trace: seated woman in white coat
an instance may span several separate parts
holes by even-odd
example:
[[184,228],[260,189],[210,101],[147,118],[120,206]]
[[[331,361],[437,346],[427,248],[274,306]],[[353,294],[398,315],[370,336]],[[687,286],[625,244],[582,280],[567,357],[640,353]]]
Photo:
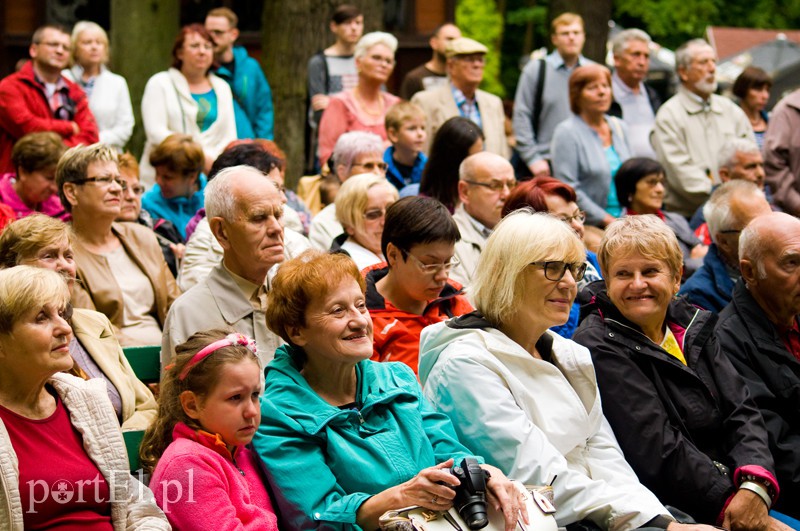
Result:
[[560,527],[586,520],[602,529],[625,531],[644,527],[677,530],[680,526],[650,491],[641,485],[625,459],[603,414],[589,350],[548,330],[552,326],[565,323],[585,269],[585,248],[569,225],[550,215],[522,210],[508,215],[493,231],[481,256],[471,294],[476,312],[424,328],[421,336],[419,374],[426,397],[452,420],[460,440],[483,455],[492,464],[508,471],[508,476],[527,484],[553,484],[557,521]]
[[203,147],[205,158],[204,173],[208,173],[213,162],[229,143],[237,138],[232,94],[228,83],[210,72],[214,61],[214,41],[202,24],[190,24],[182,28],[173,46],[172,52],[173,64],[167,71],[157,73],[148,80],[142,99],[142,120],[146,136],[146,143],[140,163],[140,178],[147,186],[154,183],[155,171],[149,161],[150,151],[174,133],[188,134]]

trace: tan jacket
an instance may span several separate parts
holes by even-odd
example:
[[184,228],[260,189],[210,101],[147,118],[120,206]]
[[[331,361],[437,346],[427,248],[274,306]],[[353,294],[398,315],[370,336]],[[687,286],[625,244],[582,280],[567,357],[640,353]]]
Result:
[[795,216],[800,215],[800,90],[796,90],[785,97],[776,105],[771,114],[768,128],[764,140],[764,154],[766,181],[772,192],[774,201],[786,212]]
[[[60,373],[53,376],[49,381],[67,408],[71,423],[82,435],[86,454],[95,463],[112,490],[111,515],[113,528],[117,531],[150,530],[171,530],[165,514],[156,505],[152,492],[129,473],[129,465],[124,441],[112,406],[107,396],[106,383],[99,379],[86,381],[68,374]],[[0,420],[0,529],[7,531],[23,531],[23,509],[20,496],[18,460],[4,425]]]
[[[426,112],[426,125],[427,135],[426,144],[423,150],[428,155],[432,140],[442,124],[450,118],[461,115],[453,97],[450,83],[445,83],[441,87],[416,93],[412,98],[412,102],[418,104]],[[505,133],[505,116],[501,99],[496,96],[481,90],[476,90],[476,98],[480,112],[484,137],[485,150],[507,158],[511,156]]]
[[461,238],[455,245],[455,255],[461,263],[453,269],[450,274],[450,278],[455,280],[463,285],[465,289],[470,287],[475,276],[475,272],[480,258],[481,253],[486,244],[487,238],[477,230],[463,205],[459,205],[453,216],[459,230]]
[[[124,345],[124,339],[119,333],[123,320],[124,303],[122,293],[106,258],[89,252],[83,246],[79,237],[73,244],[77,269],[77,280],[73,293],[72,302],[75,307],[92,309],[105,314],[113,325],[115,331]],[[155,294],[155,318],[163,329],[167,313],[173,301],[180,295],[180,291],[163,257],[162,251],[154,233],[148,228],[135,223],[115,222],[112,226],[112,231],[119,239],[127,253],[150,280]]]
[[152,393],[147,386],[137,379],[113,332],[111,324],[105,315],[94,311],[83,309],[75,309],[71,321],[73,333],[106,377],[115,387],[120,395],[122,406],[123,431],[134,430],[145,430],[156,417],[158,406]]
[[257,352],[263,366],[273,359],[275,351],[283,342],[280,338],[268,330],[264,311],[254,309],[250,301],[245,297],[233,278],[220,261],[204,279],[178,298],[170,310],[164,330],[161,354],[161,374],[174,355],[176,346],[184,342],[194,333],[212,328],[229,327],[255,340],[258,348]]

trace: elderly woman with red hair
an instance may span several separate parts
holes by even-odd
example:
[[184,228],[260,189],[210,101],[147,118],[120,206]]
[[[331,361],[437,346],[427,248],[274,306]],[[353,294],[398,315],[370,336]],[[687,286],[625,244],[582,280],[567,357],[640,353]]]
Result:
[[616,196],[613,179],[618,168],[630,155],[626,126],[622,121],[607,114],[612,101],[611,77],[608,68],[594,64],[578,67],[571,75],[569,81],[569,96],[571,109],[574,114],[555,128],[551,147],[552,161],[555,177],[572,187],[577,193],[577,203],[586,213],[587,223],[603,228],[620,215],[620,206]]
[[[535,212],[541,212],[548,213],[568,224],[583,242],[585,234],[584,225],[587,214],[578,207],[576,192],[572,187],[552,177],[542,176],[522,183],[510,192],[502,211],[503,217],[519,209],[527,208]],[[567,323],[555,326],[550,330],[570,340],[578,324],[581,301],[580,293],[582,288],[592,282],[602,279],[599,263],[595,253],[586,248],[586,269],[583,279],[578,282],[578,296],[572,306]]]
[[211,73],[214,60],[214,41],[202,24],[190,24],[181,29],[172,48],[173,63],[168,70],[156,74],[148,80],[142,99],[142,120],[147,140],[141,161],[140,176],[143,182],[152,186],[156,173],[150,162],[150,152],[170,135],[176,133],[188,134],[204,148],[204,170],[207,174],[213,162],[229,142],[237,139],[232,94],[227,82]]

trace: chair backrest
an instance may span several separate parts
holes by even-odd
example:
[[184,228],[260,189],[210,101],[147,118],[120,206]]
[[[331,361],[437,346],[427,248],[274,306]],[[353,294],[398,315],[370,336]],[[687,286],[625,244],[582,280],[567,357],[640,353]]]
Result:
[[132,431],[124,431],[123,436],[128,456],[130,470],[133,472],[140,468],[139,450],[144,434],[144,430],[136,430]]
[[145,383],[158,383],[160,380],[160,357],[161,345],[155,345],[153,346],[147,346],[125,347],[123,351],[134,372],[138,379]]

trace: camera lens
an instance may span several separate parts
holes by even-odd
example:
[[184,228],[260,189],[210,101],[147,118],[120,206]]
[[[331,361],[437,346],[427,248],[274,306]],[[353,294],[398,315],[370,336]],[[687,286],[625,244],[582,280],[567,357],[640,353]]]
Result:
[[478,501],[473,503],[467,504],[459,508],[459,513],[462,518],[470,529],[475,530],[485,528],[488,524],[488,518],[486,512],[486,504]]

